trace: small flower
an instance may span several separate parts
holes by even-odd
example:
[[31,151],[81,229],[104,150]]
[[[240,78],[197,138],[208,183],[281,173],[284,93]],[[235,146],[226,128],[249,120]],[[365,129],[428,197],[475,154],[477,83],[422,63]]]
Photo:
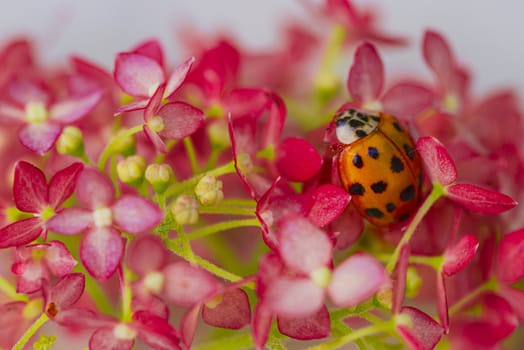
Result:
[[216,177],[210,175],[206,175],[201,178],[197,185],[195,187],[195,194],[202,205],[206,206],[210,206],[215,205],[221,202],[224,196],[222,190],[222,181],[216,179]]
[[163,193],[167,188],[172,178],[173,171],[171,167],[167,164],[151,164],[146,167],[145,176],[146,180],[150,183],[156,193]]
[[84,150],[84,146],[82,132],[79,128],[72,126],[66,126],[63,130],[60,136],[57,140],[56,145],[56,149],[58,153],[62,154],[66,154],[75,156],[79,156],[83,154]]
[[138,155],[133,155],[117,163],[117,174],[120,180],[125,183],[133,185],[134,184],[140,184],[144,176],[145,171],[147,165],[145,160],[142,156]]
[[15,170],[13,188],[13,194],[16,207],[23,212],[32,213],[33,217],[17,221],[0,229],[0,248],[5,248],[15,246],[20,246],[31,242],[40,236],[45,236],[48,228],[48,220],[52,218],[65,200],[70,197],[74,190],[78,176],[84,166],[80,163],[75,163],[57,172],[47,184],[43,171],[24,161],[21,161],[16,164]]
[[171,206],[171,211],[177,223],[181,225],[186,225],[195,224],[198,220],[198,203],[196,199],[192,196],[186,195],[180,195]]

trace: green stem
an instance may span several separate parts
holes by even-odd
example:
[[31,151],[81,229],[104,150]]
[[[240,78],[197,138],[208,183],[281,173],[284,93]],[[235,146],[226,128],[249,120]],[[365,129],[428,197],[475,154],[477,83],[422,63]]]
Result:
[[12,350],[22,350],[27,342],[31,339],[31,338],[40,328],[43,325],[47,322],[49,318],[48,318],[47,314],[43,313],[42,313],[39,318],[35,320],[35,321],[26,331],[13,347]]
[[193,174],[195,174],[199,173],[199,167],[194,146],[190,137],[188,136],[183,139],[184,144],[190,163]]
[[113,138],[110,142],[105,148],[102,153],[99,160],[98,165],[99,170],[104,170],[107,160],[114,150],[113,149],[117,143],[121,140],[133,135],[143,130],[143,126],[144,125],[140,124],[124,131]]
[[403,246],[409,242],[415,232],[416,229],[424,217],[432,206],[438,199],[444,195],[444,191],[443,187],[439,183],[435,183],[431,192],[422,205],[418,210],[415,216],[409,225],[401,240],[397,245],[386,266],[387,271],[391,273],[395,267],[399,257],[400,252]]
[[237,215],[250,216],[254,216],[255,212],[255,208],[245,208],[225,206],[214,206],[212,207],[200,207],[199,209],[199,213],[204,214],[224,214]]
[[195,255],[190,244],[190,240],[184,230],[180,225],[177,229],[177,231],[179,235],[179,240],[181,243],[181,247],[186,260],[194,265],[195,261]]
[[372,335],[378,333],[388,331],[395,327],[394,319],[378,324],[371,325],[354,331],[344,336],[329,342],[324,343],[319,345],[308,348],[308,350],[331,350],[339,348],[342,346],[355,341],[366,336]]
[[464,307],[470,303],[480,295],[485,292],[490,291],[496,290],[497,286],[497,283],[495,279],[490,279],[485,282],[466,295],[452,306],[448,310],[449,315],[450,317],[458,312]]
[[198,230],[191,232],[187,237],[191,240],[200,238],[219,232],[227,230],[234,228],[243,227],[260,227],[260,222],[255,218],[253,219],[248,219],[234,220],[222,222],[204,227]]
[[123,271],[122,272],[121,289],[122,287],[122,312],[121,321],[128,323],[132,321],[132,314],[131,303],[133,294],[132,291],[131,286],[129,282],[131,278],[131,271],[124,267],[122,267]]
[[10,298],[16,300],[20,301],[25,302],[29,301],[29,298],[27,296],[23,295],[17,293],[15,288],[11,283],[1,276],[0,277],[0,291]]
[[226,206],[247,207],[251,208],[256,209],[256,203],[253,199],[239,198],[227,198],[223,200],[222,200],[220,204]]

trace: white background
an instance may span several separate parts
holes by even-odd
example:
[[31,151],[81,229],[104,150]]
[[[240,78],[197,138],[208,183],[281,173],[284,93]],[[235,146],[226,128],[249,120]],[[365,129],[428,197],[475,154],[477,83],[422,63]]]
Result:
[[[67,0],[15,1],[0,0],[0,41],[4,42],[13,35],[28,34],[39,42],[39,55],[46,64],[64,63],[70,53],[81,54],[112,69],[114,53],[128,49],[144,38],[157,37],[161,39],[171,61],[179,60],[174,32],[177,27],[190,23],[209,33],[218,28],[229,28],[244,42],[256,47],[268,46],[278,33],[278,23],[292,16],[301,16],[305,13],[297,0],[156,0],[144,1],[90,0],[77,1]],[[520,96],[524,96],[524,1],[518,0],[383,0],[357,0],[358,4],[374,5],[381,10],[383,28],[392,33],[407,35],[413,44],[410,50],[390,51],[385,52],[387,72],[415,72],[429,76],[421,58],[419,44],[424,28],[436,28],[446,35],[460,61],[469,66],[474,74],[474,90],[479,93],[484,93],[493,88],[511,86],[519,89]]]

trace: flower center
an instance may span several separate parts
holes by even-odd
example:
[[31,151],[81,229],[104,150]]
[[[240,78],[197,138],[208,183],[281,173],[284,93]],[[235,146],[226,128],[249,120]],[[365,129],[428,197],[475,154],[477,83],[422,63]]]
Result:
[[316,269],[311,272],[310,277],[314,284],[322,288],[326,288],[328,287],[330,282],[331,282],[332,275],[331,270],[327,267],[321,267]]
[[163,119],[159,116],[154,116],[156,117],[152,117],[147,123],[147,124],[153,131],[157,133],[161,132],[164,128],[164,124]]
[[40,216],[44,222],[48,220],[55,215],[55,213],[54,209],[50,206],[47,206],[43,208],[40,213]]
[[459,105],[459,101],[458,97],[455,94],[449,93],[447,94],[446,94],[443,100],[444,109],[448,111],[449,112],[454,113],[458,111]]
[[25,107],[25,115],[28,122],[32,124],[39,124],[44,122],[48,119],[49,115],[48,111],[45,105],[41,102],[28,102]]
[[131,340],[135,338],[136,338],[136,331],[127,325],[122,323],[120,323],[114,327],[113,332],[115,338],[125,340]]
[[205,305],[209,308],[213,309],[215,308],[222,303],[223,298],[222,294],[219,294],[205,303]]
[[96,209],[93,213],[94,222],[97,227],[103,227],[110,226],[112,223],[112,214],[111,209],[106,207],[101,207],[103,208]]
[[147,274],[144,279],[143,282],[144,285],[147,290],[153,293],[159,293],[161,292],[164,285],[164,276],[161,272],[155,271]]

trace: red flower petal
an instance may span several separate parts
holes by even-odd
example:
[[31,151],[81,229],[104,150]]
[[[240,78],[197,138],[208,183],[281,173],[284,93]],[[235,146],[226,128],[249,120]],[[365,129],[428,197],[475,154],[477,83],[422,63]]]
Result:
[[141,43],[131,51],[133,53],[143,55],[155,60],[162,68],[164,65],[163,50],[161,44],[157,40],[153,39],[151,40],[147,40]]
[[48,203],[48,193],[47,185],[44,173],[41,170],[29,163],[24,161],[20,161],[16,164],[14,173],[13,194],[16,207],[22,211],[33,213],[39,213]]
[[508,196],[501,193],[489,190],[470,184],[456,184],[446,188],[446,197],[472,211],[487,214],[498,214],[513,208],[518,204],[517,202]]
[[401,247],[397,264],[394,269],[392,278],[393,280],[393,289],[392,312],[394,314],[398,314],[402,307],[404,301],[406,285],[406,281],[407,271],[409,264],[410,248],[409,244],[406,244]]
[[14,126],[23,125],[25,122],[25,114],[24,110],[20,108],[10,104],[4,102],[0,102],[0,123],[6,125],[10,125]]
[[144,133],[149,140],[153,145],[158,152],[165,153],[167,152],[166,146],[164,142],[157,133],[151,130],[147,124],[143,124],[143,129]]
[[138,332],[138,337],[146,344],[155,349],[161,349],[180,350],[179,341],[179,335],[175,328],[170,325],[168,320],[164,318],[147,311],[138,311],[133,314],[133,322]]
[[290,267],[299,272],[308,274],[320,267],[328,266],[332,258],[332,243],[325,233],[305,218],[299,216],[291,215],[281,220],[278,235],[279,246],[278,247],[280,255],[286,266]]
[[436,286],[437,296],[437,310],[440,322],[443,328],[444,334],[448,334],[449,330],[449,323],[448,302],[447,293],[445,284],[446,282],[443,274],[437,274]]
[[141,197],[133,195],[122,195],[115,203],[112,207],[113,220],[116,225],[128,233],[139,233],[151,229],[157,225],[162,221],[163,213],[157,205]]
[[64,243],[54,240],[48,243],[45,248],[45,259],[47,266],[52,273],[57,276],[63,276],[71,272],[72,269],[76,266],[77,262],[72,256],[67,248]]
[[308,217],[316,226],[323,227],[330,223],[343,213],[350,201],[351,197],[346,191],[339,187],[329,184],[325,184],[316,188],[314,193],[315,203],[309,212]]
[[68,197],[72,195],[75,189],[76,183],[78,176],[83,168],[83,164],[79,162],[75,162],[69,166],[57,172],[51,179],[49,183],[48,194],[48,199],[50,207],[56,208],[65,201]]
[[446,186],[456,181],[457,173],[454,162],[444,146],[436,139],[432,137],[421,137],[417,142],[416,147],[426,166],[428,174],[432,181],[437,181],[442,185]]
[[152,96],[148,101],[144,111],[144,121],[147,122],[156,115],[159,109],[162,104],[163,95],[165,90],[165,84],[161,84],[156,90]]
[[512,284],[520,280],[524,275],[524,229],[521,229],[505,234],[502,238],[499,244],[497,257],[496,272],[498,279],[502,282],[508,284]]
[[190,349],[194,336],[196,328],[198,321],[201,304],[197,304],[189,309],[183,317],[181,321],[180,329],[181,331],[181,338],[183,342],[187,349]]
[[524,300],[524,291],[509,287],[509,286],[503,284],[499,286],[498,293],[506,299],[512,308],[514,313],[519,317],[520,323],[524,322],[524,303],[521,301]]
[[165,81],[164,71],[161,65],[156,61],[145,55],[132,53],[121,53],[116,57],[114,76],[117,83],[125,92],[133,96],[142,97],[149,97],[153,94],[157,87]]
[[266,343],[268,338],[272,320],[273,315],[261,302],[255,306],[254,312],[252,330],[252,334],[255,346],[257,350],[265,349],[263,348]]
[[192,134],[200,127],[204,124],[205,116],[202,111],[190,105],[183,102],[166,103],[158,112],[158,114],[162,119],[164,123],[164,129],[159,134],[164,137],[170,139],[181,139]]
[[409,316],[411,319],[411,323],[410,327],[403,325],[397,325],[397,329],[399,334],[411,349],[422,350],[432,350],[440,340],[443,334],[443,328],[435,321],[425,313],[415,308],[409,307],[404,307],[401,312],[401,314]]
[[148,99],[140,99],[142,100],[137,100],[125,105],[121,106],[115,111],[114,116],[117,116],[125,112],[130,112],[145,109],[148,104],[150,100]]
[[471,234],[467,234],[460,239],[455,245],[447,249],[446,250],[443,256],[445,260],[442,268],[442,272],[447,276],[451,276],[462,270],[466,265],[470,263],[474,256],[478,248],[479,243],[475,236]]
[[[71,273],[62,277],[52,288],[49,293],[48,298],[46,301],[47,304],[54,303],[57,308],[61,309],[65,309],[69,308],[75,304],[83,294],[85,286],[85,276],[81,273]],[[53,317],[55,315],[49,315]]]
[[40,155],[44,154],[52,148],[60,134],[62,129],[60,125],[49,122],[45,122],[40,124],[29,124],[20,130],[18,136],[21,143],[30,150]]
[[40,218],[34,217],[17,221],[0,229],[0,249],[28,244],[38,238],[44,231],[43,224]]
[[451,50],[448,44],[441,35],[433,31],[426,31],[423,40],[423,54],[425,61],[443,83],[446,83],[454,73],[455,65]]
[[99,280],[103,280],[107,279],[113,275],[120,263],[124,249],[124,243],[118,231],[109,227],[96,227],[87,231],[84,236],[80,246],[80,257],[88,272],[94,277]]
[[49,280],[49,274],[42,263],[32,260],[25,262],[21,262],[13,264],[12,271],[17,277],[16,289],[17,293],[31,294],[36,292],[42,288],[42,284],[43,280]]
[[138,237],[132,241],[128,248],[126,255],[126,262],[130,269],[141,277],[150,272],[158,270],[166,264],[168,256],[167,251],[163,243],[158,236],[146,234]]
[[414,82],[403,82],[395,85],[385,92],[385,93],[381,99],[383,110],[402,119],[415,116],[431,105],[435,97],[434,92],[424,85]]
[[314,176],[320,169],[322,165],[322,157],[315,148],[315,147],[305,140],[297,137],[289,137],[280,143],[276,151],[276,165],[281,175],[288,180],[302,182]]
[[213,307],[210,307],[205,304],[202,310],[202,317],[203,321],[212,326],[231,329],[239,329],[249,324],[251,320],[251,312],[248,297],[246,293],[241,289],[235,288],[224,291],[220,296],[220,302]]
[[355,306],[373,296],[387,281],[387,275],[385,270],[381,263],[373,257],[366,254],[362,253],[353,255],[337,266],[333,272],[331,283],[328,287],[328,293],[333,303],[340,307],[350,307]]
[[343,250],[347,248],[357,241],[364,228],[364,221],[354,206],[348,206],[345,211],[332,222],[330,226],[330,235],[335,243],[335,250]]
[[357,48],[353,64],[348,74],[347,87],[351,97],[362,105],[364,103],[376,100],[379,96],[383,87],[384,73],[384,69],[382,61],[375,48],[372,44],[365,42]]
[[77,197],[81,204],[91,209],[96,209],[103,206],[109,206],[113,200],[114,196],[114,188],[109,178],[94,168],[86,167],[80,174],[77,181],[76,191]]
[[215,293],[220,286],[214,277],[206,271],[192,266],[185,262],[169,264],[164,270],[165,282],[164,289],[166,298],[172,303],[183,306],[191,306],[204,301]]
[[103,327],[95,330],[91,336],[89,342],[89,349],[94,350],[129,350],[133,347],[135,340],[133,339],[121,339],[116,337],[114,329],[110,327]]
[[303,278],[281,277],[274,280],[267,288],[263,296],[264,305],[275,314],[286,317],[303,317],[311,315],[317,312],[324,304],[324,289],[314,284],[310,279]]
[[83,231],[92,223],[93,219],[93,214],[91,211],[79,208],[66,208],[61,211],[45,223],[45,227],[50,230],[57,233],[69,235],[79,233]]
[[254,88],[235,88],[223,98],[222,105],[223,109],[228,113],[230,113],[233,120],[237,120],[240,118],[252,118],[260,116],[267,107],[268,105],[268,94],[265,90]]
[[87,114],[95,107],[102,97],[102,91],[94,91],[85,96],[76,98],[71,98],[67,100],[61,101],[51,106],[50,111],[49,111],[51,119],[59,123],[68,124],[76,122]]
[[329,313],[326,307],[324,305],[319,311],[312,315],[305,317],[288,318],[280,316],[276,318],[279,331],[283,334],[294,339],[303,340],[321,339],[329,336],[331,331]]
[[195,57],[190,57],[182,63],[176,67],[171,74],[167,82],[165,91],[164,95],[168,100],[183,83],[191,67],[195,60]]

